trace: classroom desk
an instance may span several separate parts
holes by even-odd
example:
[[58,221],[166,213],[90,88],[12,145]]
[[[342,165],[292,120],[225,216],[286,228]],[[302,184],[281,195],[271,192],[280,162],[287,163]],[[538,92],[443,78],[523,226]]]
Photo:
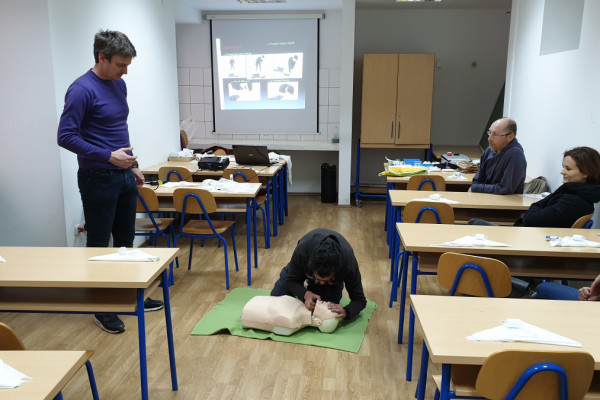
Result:
[[[423,354],[418,389],[419,399],[424,398],[428,359],[435,363],[442,364],[442,382],[441,399],[448,399],[450,380],[451,364],[482,365],[488,356],[497,351],[512,349],[563,351],[579,350],[588,352],[594,357],[596,370],[600,370],[600,343],[597,339],[600,323],[599,318],[590,318],[591,315],[597,315],[600,308],[600,302],[561,301],[502,298],[488,298],[453,296],[410,295],[410,299],[417,318],[422,327],[426,348]],[[517,318],[539,327],[580,342],[583,348],[520,342],[483,342],[469,341],[465,338],[473,333],[501,325],[502,321],[507,318]]]
[[[436,273],[439,257],[446,252],[455,252],[499,259],[507,265],[513,276],[528,277],[541,277],[553,279],[564,279],[593,280],[600,272],[600,248],[568,247],[553,247],[549,245],[546,236],[569,236],[577,234],[584,236],[587,240],[600,241],[599,230],[595,229],[511,227],[464,225],[439,225],[403,223],[397,223],[397,230],[404,248],[413,254],[411,273],[410,294],[416,294],[417,286],[417,269],[424,273]],[[478,233],[486,235],[489,240],[510,244],[510,247],[463,247],[447,245],[441,243]],[[402,275],[398,343],[402,343],[404,319],[405,301],[407,290],[407,278],[408,262],[407,257],[402,257]],[[409,350],[407,356],[407,380],[411,379],[412,356],[414,325],[414,314],[411,308],[409,324]]]
[[[233,193],[224,191],[211,191],[217,202],[217,212],[231,212],[231,209],[219,209],[219,200],[232,199],[245,199],[246,207],[247,247],[247,278],[248,286],[251,286],[251,262],[252,258],[251,251],[252,247],[251,242],[251,237],[254,236],[254,254],[255,268],[258,268],[258,253],[257,238],[256,215],[256,197],[261,187],[261,183],[242,183],[245,190]],[[173,193],[177,187],[154,186],[146,185],[154,190],[159,200],[159,211],[166,212],[174,212],[173,203]],[[198,182],[198,186],[190,186],[190,188],[202,188]]]
[[[231,161],[227,168],[244,168],[248,167],[254,169],[257,173],[260,179],[264,182],[267,193],[267,216],[268,224],[272,219],[273,232],[273,236],[278,236],[278,225],[284,225],[284,219],[288,214],[287,170],[287,162],[281,158],[278,163],[268,166],[250,166],[237,164],[235,161]],[[190,161],[169,161],[145,168],[141,171],[145,175],[157,175],[160,168],[165,166],[172,167],[182,167],[187,168],[195,179],[200,181],[204,179],[219,179],[223,174],[223,170],[215,171],[204,169],[199,169],[197,160]],[[272,202],[273,212],[271,212],[271,200]]]
[[[466,192],[470,187],[475,173],[461,173],[461,177],[468,178],[465,180],[460,180],[452,177],[456,171],[434,171],[427,174],[428,175],[438,175],[444,177],[446,184],[446,191],[453,191]],[[406,177],[386,176],[388,190],[405,190],[410,176]]]
[[[141,391],[142,399],[148,399],[145,323],[144,310],[145,291],[149,292],[157,286],[159,277],[165,282],[169,282],[168,271],[169,263],[173,261],[179,252],[178,248],[143,248],[146,253],[161,257],[157,262],[116,262],[88,261],[89,257],[117,252],[116,248],[48,247],[0,247],[0,255],[8,262],[0,264],[0,312],[46,312],[92,314],[110,313],[136,316],[138,321]],[[177,391],[177,383],[169,291],[169,284],[162,284],[168,350],[171,370],[172,389]]]
[[488,220],[491,222],[508,224],[512,225],[523,213],[529,209],[530,205],[540,200],[540,199],[517,194],[509,195],[498,195],[486,193],[458,192],[446,191],[419,191],[391,190],[389,193],[391,204],[394,208],[403,207],[411,200],[426,199],[433,194],[438,194],[443,198],[454,201],[458,201],[460,204],[450,204],[454,211],[456,222],[466,222],[470,219],[477,218]]
[[0,359],[20,372],[32,378],[19,387],[10,389],[0,389],[0,400],[14,400],[53,399],[66,385],[75,374],[89,359],[93,352],[79,351],[60,351],[46,350],[42,351],[32,350],[16,350],[12,351],[0,351]]

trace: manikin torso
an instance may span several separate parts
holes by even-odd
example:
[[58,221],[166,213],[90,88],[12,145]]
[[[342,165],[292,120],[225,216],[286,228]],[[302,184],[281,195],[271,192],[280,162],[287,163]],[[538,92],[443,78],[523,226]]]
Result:
[[336,329],[340,319],[337,314],[329,310],[327,306],[328,302],[318,301],[312,314],[310,310],[307,309],[302,301],[290,296],[282,296],[278,297],[268,296],[254,296],[245,306],[242,312],[242,325],[247,328],[253,328],[272,332],[281,335],[288,336],[300,329],[309,326],[317,327],[321,332],[330,333]]

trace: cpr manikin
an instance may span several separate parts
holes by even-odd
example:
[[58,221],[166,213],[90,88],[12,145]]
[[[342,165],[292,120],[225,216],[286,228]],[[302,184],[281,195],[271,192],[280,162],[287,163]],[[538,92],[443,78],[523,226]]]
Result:
[[242,325],[247,328],[259,329],[266,331],[270,331],[279,335],[288,336],[301,329],[307,326],[313,326],[318,328],[321,332],[330,333],[334,331],[337,327],[340,319],[337,314],[329,310],[327,306],[329,302],[317,301],[313,312],[307,309],[303,302],[291,296],[255,296],[246,304],[242,312]]

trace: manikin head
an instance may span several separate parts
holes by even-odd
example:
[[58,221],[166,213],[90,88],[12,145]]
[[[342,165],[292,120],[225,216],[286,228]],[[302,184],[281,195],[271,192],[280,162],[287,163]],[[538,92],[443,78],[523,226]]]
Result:
[[328,309],[329,302],[319,301],[318,300],[316,304],[313,313],[312,318],[313,326],[316,326],[321,332],[326,333],[330,333],[334,331],[337,327],[340,320],[337,314]]

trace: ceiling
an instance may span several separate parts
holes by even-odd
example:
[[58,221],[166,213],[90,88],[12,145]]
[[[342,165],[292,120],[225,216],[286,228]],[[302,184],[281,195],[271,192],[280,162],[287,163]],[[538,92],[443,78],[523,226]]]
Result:
[[[196,10],[200,12],[207,11],[229,11],[246,12],[283,11],[330,10],[341,9],[343,0],[279,0],[283,3],[251,3],[243,4],[235,0],[177,0],[180,4],[176,22],[190,22],[190,12]],[[512,0],[450,0],[418,2],[410,1],[397,3],[393,0],[356,0],[356,9],[482,9],[510,9]]]

